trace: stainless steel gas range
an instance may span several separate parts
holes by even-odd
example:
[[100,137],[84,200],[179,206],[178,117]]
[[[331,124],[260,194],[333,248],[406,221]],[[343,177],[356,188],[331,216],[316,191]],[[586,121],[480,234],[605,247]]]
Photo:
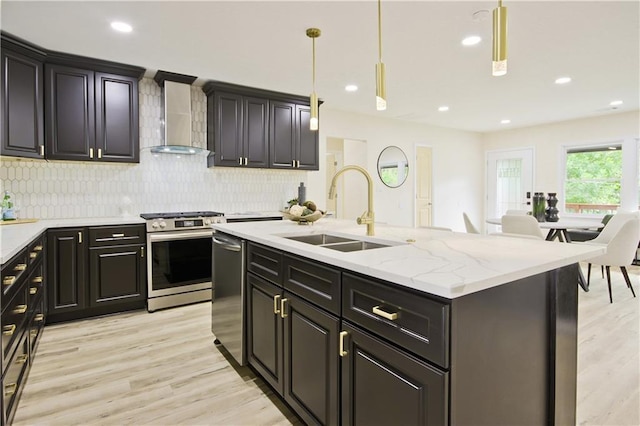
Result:
[[146,220],[147,239],[148,311],[152,312],[156,310],[203,301],[210,301],[212,296],[212,230],[210,226],[215,223],[226,223],[223,213],[208,211],[201,212],[147,213],[139,215]]

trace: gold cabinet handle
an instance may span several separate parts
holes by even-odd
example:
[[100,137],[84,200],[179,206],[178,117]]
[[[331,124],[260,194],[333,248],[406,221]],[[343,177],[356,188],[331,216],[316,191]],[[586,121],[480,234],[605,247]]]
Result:
[[292,160],[292,167],[295,168],[296,166],[296,160]]
[[30,295],[34,295],[37,294],[38,288],[36,287],[30,287],[29,292]]
[[42,322],[44,319],[44,314],[40,313],[34,316],[34,321],[37,322]]
[[7,398],[8,397],[12,395],[16,392],[17,387],[17,383],[9,383],[4,386],[4,394]]
[[2,334],[6,336],[12,336],[16,329],[16,325],[14,324],[9,324],[11,325],[6,325],[2,327]]
[[380,306],[374,306],[372,310],[373,313],[392,321],[397,319],[398,318],[398,314],[394,312],[395,313],[389,313],[381,309],[380,310]]
[[13,284],[16,280],[16,276],[5,276],[2,281],[3,285],[7,285],[8,286]]
[[299,168],[300,166],[300,161],[298,160],[296,160],[296,168]]
[[243,158],[241,157],[239,157],[239,165],[243,165]]
[[17,305],[12,312],[12,313],[17,314],[24,314],[27,310],[27,305]]
[[45,153],[45,149],[44,145],[40,145],[40,156],[43,156],[44,158]]
[[18,264],[14,267],[14,271],[24,271],[26,269],[27,265],[23,263],[19,264]]
[[348,334],[348,332],[346,331],[341,331],[339,335],[339,355],[342,357],[347,356],[348,352],[344,350],[344,342],[345,338]]
[[248,157],[245,157],[244,160],[244,164],[245,166],[248,165]]
[[36,329],[31,329],[30,332],[30,337],[32,337],[32,338],[37,336],[38,334],[38,330]]
[[280,312],[281,318],[286,318],[288,315],[286,311],[285,303],[289,300],[287,298],[283,298],[280,303]]
[[89,152],[89,156],[90,158],[94,158],[94,149],[92,148],[90,148]]
[[30,252],[30,256],[29,254],[30,259],[34,259],[38,256],[38,252],[32,251],[34,252]]
[[273,297],[274,303],[274,314],[276,314],[276,315],[280,313],[279,305],[279,301],[281,297],[280,295],[276,295]]
[[34,247],[33,250],[36,251],[41,251],[43,250],[43,246],[42,245],[38,245]]
[[102,157],[102,149],[100,148],[98,148],[98,158],[101,159]]
[[24,355],[17,356],[15,363],[18,364],[24,364],[26,363],[28,359],[28,355],[26,354],[22,354]]
[[32,279],[32,283],[42,283],[43,281],[43,276],[37,276]]
[[145,248],[143,245],[141,248],[141,258],[144,258],[145,256]]
[[125,236],[125,234],[123,233],[114,233],[113,235],[112,233],[112,238],[121,238]]
[[78,240],[79,244],[82,244],[82,240],[83,240],[82,236],[82,232],[80,230],[78,233]]

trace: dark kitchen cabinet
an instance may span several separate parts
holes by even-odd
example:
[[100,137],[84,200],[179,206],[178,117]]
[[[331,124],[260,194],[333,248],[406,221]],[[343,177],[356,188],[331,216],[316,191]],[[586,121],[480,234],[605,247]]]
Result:
[[97,72],[87,69],[57,64],[47,64],[45,68],[47,101],[45,109],[47,132],[46,154],[48,159],[77,160],[88,161],[139,162],[138,113],[138,99],[137,78]]
[[64,228],[49,231],[49,258],[50,288],[48,294],[49,322],[57,322],[135,309],[145,308],[146,299],[146,275],[145,236],[144,225],[122,225],[82,228]]
[[342,328],[346,334],[345,352],[342,358],[342,425],[351,425],[394,424],[399,425],[440,425],[447,424],[448,400],[447,396],[448,374],[371,335],[344,322]]
[[268,100],[264,99],[223,92],[216,92],[213,97],[208,100],[208,109],[213,112],[213,119],[210,123],[213,134],[213,145],[208,147],[210,151],[214,152],[214,164],[218,166],[268,167]]
[[1,67],[0,74],[0,104],[1,108],[0,117],[1,138],[0,149],[0,155],[34,158],[44,158],[44,102],[43,91],[44,53],[27,43],[2,33]]
[[207,95],[207,110],[208,148],[211,152],[208,162],[210,166],[277,168],[318,170],[318,131],[311,132],[309,128],[310,112],[309,99],[305,97],[212,81],[204,85],[203,90]]

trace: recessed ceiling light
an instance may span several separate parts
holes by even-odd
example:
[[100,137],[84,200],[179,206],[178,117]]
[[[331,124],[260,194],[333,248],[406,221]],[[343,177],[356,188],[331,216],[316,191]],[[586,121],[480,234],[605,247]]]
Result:
[[440,106],[438,109],[438,111],[443,112],[445,112],[449,110],[449,107],[447,106]]
[[127,33],[132,31],[132,26],[126,23],[117,21],[115,21],[111,23],[112,30],[113,29],[117,31]]
[[507,124],[511,123],[511,120],[509,119],[504,119],[499,122],[502,124]]
[[610,101],[610,106],[618,106],[623,104],[623,101],[621,100],[616,100],[611,102]]
[[469,36],[465,38],[462,40],[462,44],[465,46],[470,46],[477,45],[482,40],[480,36],[474,36],[476,35],[472,36]]
[[354,84],[350,84],[345,86],[345,91],[350,92],[354,92],[358,90],[358,86]]
[[561,85],[566,84],[572,81],[573,80],[569,77],[560,77],[555,80],[555,84]]

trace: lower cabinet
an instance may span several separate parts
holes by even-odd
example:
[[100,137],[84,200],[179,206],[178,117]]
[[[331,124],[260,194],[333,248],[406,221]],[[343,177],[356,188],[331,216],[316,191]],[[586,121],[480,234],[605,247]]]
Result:
[[447,424],[448,400],[448,374],[377,338],[343,321],[341,339],[343,343],[341,384],[342,404],[342,425],[440,425]]
[[146,272],[146,263],[140,260],[144,257],[144,246],[138,245],[126,245],[101,248],[89,248],[89,293],[91,297],[90,306],[114,305],[126,301],[144,301],[145,296]]
[[86,239],[86,230],[82,228],[65,228],[48,231],[48,305],[49,311],[52,315],[80,311],[87,308],[86,294],[86,275],[87,265],[85,245]]

